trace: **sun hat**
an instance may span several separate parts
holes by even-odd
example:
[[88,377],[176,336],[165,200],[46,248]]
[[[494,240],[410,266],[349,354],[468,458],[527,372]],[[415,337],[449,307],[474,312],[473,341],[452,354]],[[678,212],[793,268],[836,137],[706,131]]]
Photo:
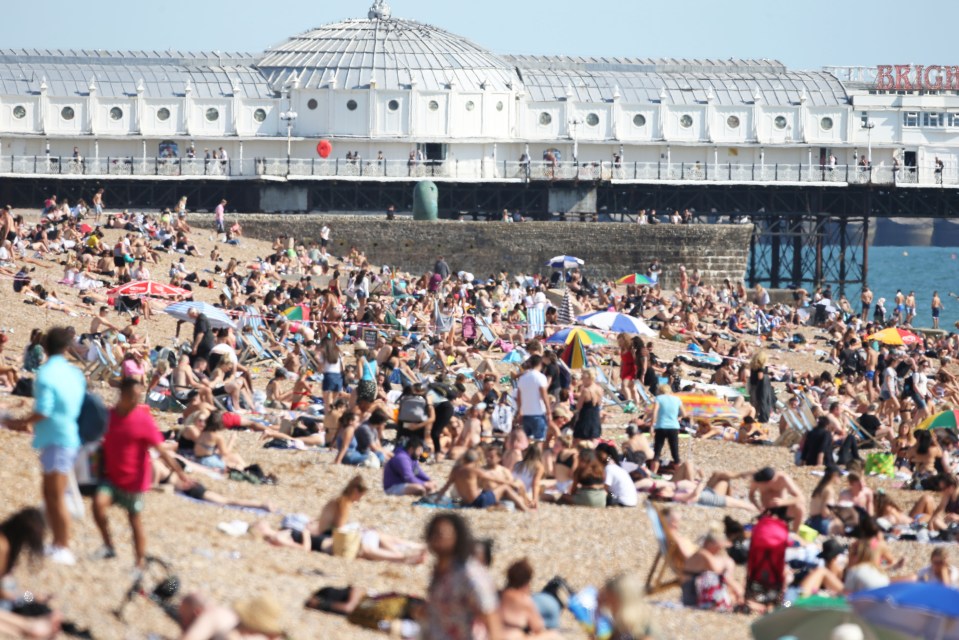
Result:
[[361,339],[362,340],[357,340],[354,344],[354,349],[357,350],[368,350],[368,346],[366,342],[365,341]]
[[239,626],[249,631],[266,635],[278,635],[283,633],[283,627],[282,623],[283,611],[278,602],[270,594],[239,601],[234,605],[234,609],[239,619]]
[[829,538],[823,543],[821,552],[817,556],[827,562],[845,553],[847,548],[833,538]]

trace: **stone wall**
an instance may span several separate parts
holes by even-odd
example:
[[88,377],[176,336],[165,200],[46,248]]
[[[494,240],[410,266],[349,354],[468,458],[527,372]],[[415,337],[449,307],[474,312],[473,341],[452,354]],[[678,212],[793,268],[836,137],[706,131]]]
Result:
[[[431,268],[438,256],[443,255],[454,271],[467,270],[482,278],[494,271],[505,269],[513,273],[550,272],[544,263],[557,254],[574,255],[584,260],[588,277],[621,277],[634,271],[643,272],[653,258],[657,258],[663,263],[668,281],[681,263],[690,270],[698,268],[708,283],[720,283],[724,277],[734,281],[744,278],[748,259],[752,225],[639,225],[620,223],[539,222],[512,223],[492,222],[418,222],[408,219],[389,221],[377,216],[290,215],[242,215],[239,219],[247,236],[270,240],[281,234],[292,235],[298,242],[317,238],[320,226],[325,223],[332,228],[332,253],[345,256],[353,245],[365,252],[372,264],[391,265],[413,272],[423,272]],[[210,226],[212,219],[205,216],[192,216],[190,221],[200,226]]]

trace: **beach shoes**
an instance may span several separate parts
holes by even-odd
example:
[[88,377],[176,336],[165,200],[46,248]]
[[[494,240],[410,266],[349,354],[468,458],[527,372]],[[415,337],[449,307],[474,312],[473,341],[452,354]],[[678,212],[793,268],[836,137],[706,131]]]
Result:
[[51,546],[46,549],[46,555],[49,560],[54,563],[66,566],[74,566],[76,563],[76,559],[73,553],[69,549],[61,547]]
[[91,555],[91,559],[96,560],[102,560],[113,559],[117,557],[115,549],[111,547],[104,545]]

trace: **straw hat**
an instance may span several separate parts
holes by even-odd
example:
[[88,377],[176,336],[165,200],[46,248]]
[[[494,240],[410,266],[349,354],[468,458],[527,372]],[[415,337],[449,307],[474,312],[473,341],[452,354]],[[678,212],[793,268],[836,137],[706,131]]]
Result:
[[278,602],[270,594],[239,601],[235,604],[234,609],[239,619],[240,626],[249,631],[266,635],[279,635],[283,633],[283,627],[282,623],[283,611]]
[[357,340],[354,344],[354,349],[357,350],[368,350],[368,346],[364,340]]

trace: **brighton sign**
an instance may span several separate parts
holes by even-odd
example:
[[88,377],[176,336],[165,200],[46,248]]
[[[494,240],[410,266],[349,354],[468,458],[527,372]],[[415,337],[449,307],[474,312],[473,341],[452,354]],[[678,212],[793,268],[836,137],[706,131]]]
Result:
[[875,89],[885,91],[918,91],[959,90],[959,66],[929,65],[877,65]]

